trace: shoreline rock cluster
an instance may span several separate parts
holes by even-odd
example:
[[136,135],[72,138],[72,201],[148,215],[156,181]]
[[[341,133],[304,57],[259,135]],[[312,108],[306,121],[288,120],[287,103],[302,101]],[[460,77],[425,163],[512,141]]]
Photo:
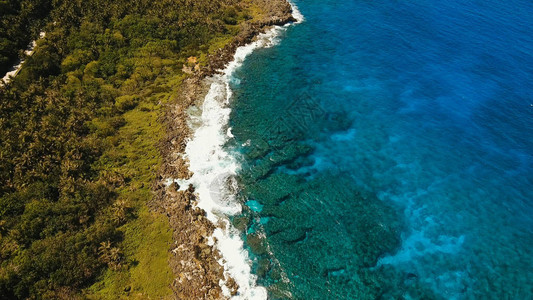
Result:
[[196,196],[193,187],[181,188],[175,183],[168,186],[164,183],[167,178],[180,179],[189,179],[192,175],[188,168],[188,162],[183,156],[188,140],[192,133],[188,123],[189,117],[187,113],[188,108],[192,106],[199,107],[207,92],[209,86],[205,79],[223,69],[225,65],[231,61],[237,48],[252,42],[255,37],[271,26],[282,25],[296,21],[292,15],[292,8],[286,0],[253,0],[252,3],[265,10],[262,20],[250,20],[241,25],[241,29],[231,42],[214,54],[209,56],[207,65],[184,81],[180,95],[166,109],[166,113],[162,121],[167,133],[166,137],[160,144],[163,162],[153,188],[155,195],[150,205],[151,209],[166,214],[173,230],[174,245],[169,246],[171,257],[169,263],[174,273],[175,279],[172,286],[176,299],[225,299],[220,286],[220,280],[225,280],[227,286],[232,294],[237,293],[238,286],[232,278],[224,278],[224,267],[218,262],[222,257],[217,249],[209,245],[207,239],[213,233],[215,226],[205,216],[205,211],[195,207]]

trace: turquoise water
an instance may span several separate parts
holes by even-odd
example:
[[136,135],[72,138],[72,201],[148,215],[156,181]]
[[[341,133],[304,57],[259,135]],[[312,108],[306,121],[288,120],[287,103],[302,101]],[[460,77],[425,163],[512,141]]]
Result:
[[279,46],[255,51],[236,72],[231,85],[234,92],[230,124],[234,138],[227,147],[242,161],[240,200],[250,207],[233,222],[242,231],[253,259],[258,283],[268,288],[271,299],[467,299],[533,299],[533,33],[533,2],[524,0],[498,1],[327,1],[307,0],[296,3],[307,20],[285,31]]

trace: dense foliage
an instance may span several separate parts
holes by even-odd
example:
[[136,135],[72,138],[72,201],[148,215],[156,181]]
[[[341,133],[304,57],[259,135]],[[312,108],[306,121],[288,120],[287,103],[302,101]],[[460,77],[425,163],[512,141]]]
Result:
[[29,57],[17,77],[0,91],[0,298],[73,298],[100,278],[105,270],[125,270],[137,263],[126,255],[123,244],[129,230],[120,230],[140,216],[142,195],[149,195],[149,188],[159,161],[156,145],[161,129],[155,123],[162,102],[170,97],[174,86],[183,76],[181,69],[187,57],[207,51],[209,42],[226,34],[244,15],[234,0],[122,0],[112,1],[92,0],[76,1],[56,0],[51,3],[44,0],[2,1],[0,5],[0,67],[13,57],[12,50],[26,44],[38,19],[48,18],[46,38],[39,41],[35,54]]
[[6,73],[19,56],[19,52],[27,48],[31,40],[37,38],[40,29],[44,25],[44,21],[50,10],[52,2],[51,0],[0,0],[0,74]]

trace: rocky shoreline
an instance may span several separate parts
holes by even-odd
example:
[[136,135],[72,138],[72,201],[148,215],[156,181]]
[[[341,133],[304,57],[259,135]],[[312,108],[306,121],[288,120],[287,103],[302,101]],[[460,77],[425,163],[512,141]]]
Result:
[[292,15],[292,8],[286,0],[255,0],[251,2],[265,11],[262,19],[245,21],[241,26],[239,34],[235,36],[231,42],[214,54],[209,56],[207,65],[185,80],[177,99],[167,106],[165,115],[162,121],[167,133],[166,137],[160,144],[163,162],[154,185],[154,191],[155,195],[150,205],[152,209],[167,215],[173,232],[174,244],[170,246],[171,256],[169,263],[175,276],[172,288],[177,299],[225,299],[220,284],[221,279],[225,281],[232,294],[236,294],[238,286],[232,278],[225,278],[223,266],[218,262],[221,256],[217,249],[207,243],[207,238],[213,233],[215,226],[205,216],[206,212],[199,208],[195,208],[196,195],[193,187],[181,188],[175,183],[166,185],[167,178],[188,180],[192,175],[188,168],[188,163],[183,156],[188,141],[192,133],[188,125],[189,117],[187,109],[192,106],[200,107],[209,86],[205,79],[221,70],[233,59],[236,49],[253,41],[256,36],[272,26],[285,24],[296,21]]

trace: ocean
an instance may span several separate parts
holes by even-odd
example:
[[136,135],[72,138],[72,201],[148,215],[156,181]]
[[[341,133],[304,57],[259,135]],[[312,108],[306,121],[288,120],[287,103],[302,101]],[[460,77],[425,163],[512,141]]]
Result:
[[240,274],[250,278],[247,289],[251,292],[236,297],[282,299],[533,299],[533,32],[533,2],[525,0],[448,1],[364,1],[300,0],[295,3],[306,20],[278,31],[270,46],[256,49],[225,75],[228,83],[224,102],[223,132],[228,134],[217,143],[223,152],[219,171],[213,180],[226,188],[224,193],[214,192],[231,211],[215,210],[227,216],[239,257]]

